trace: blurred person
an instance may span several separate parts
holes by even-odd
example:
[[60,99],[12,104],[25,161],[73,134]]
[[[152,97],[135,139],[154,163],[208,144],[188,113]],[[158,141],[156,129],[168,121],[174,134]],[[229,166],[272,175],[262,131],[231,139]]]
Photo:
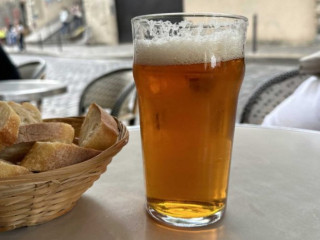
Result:
[[67,8],[65,7],[63,7],[60,12],[59,17],[60,21],[62,24],[61,33],[64,34],[68,33],[69,24],[68,19],[69,21],[69,12]]
[[21,79],[21,77],[16,67],[12,62],[7,54],[2,47],[1,43],[0,46],[0,64],[1,68],[0,75],[0,80],[19,79]]
[[7,33],[6,35],[7,39],[6,39],[7,41],[7,45],[12,46],[14,46],[16,44],[17,34],[16,30],[12,24],[11,23],[8,27]]
[[320,130],[320,52],[317,52],[300,60],[300,71],[309,75],[313,75],[305,80],[294,92],[265,117],[262,123],[262,126],[275,126],[284,127],[299,128],[313,130]]
[[0,31],[0,45],[1,43],[4,44],[6,40],[6,29],[5,28],[1,28]]
[[20,51],[23,51],[25,49],[24,36],[24,27],[21,22],[21,21],[17,23],[15,27],[17,35],[18,42],[17,40],[18,46]]
[[77,28],[82,25],[82,13],[79,3],[75,2],[71,8],[71,12],[73,17],[74,25],[75,23],[75,28]]

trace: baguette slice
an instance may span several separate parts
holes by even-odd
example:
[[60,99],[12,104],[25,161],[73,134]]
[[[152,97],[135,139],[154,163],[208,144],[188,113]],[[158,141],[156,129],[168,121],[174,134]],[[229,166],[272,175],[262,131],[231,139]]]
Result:
[[17,139],[18,138],[18,134],[20,122],[20,118],[8,104],[7,102],[1,101],[0,102],[0,150],[6,146],[12,145]]
[[1,159],[0,160],[0,179],[3,178],[17,176],[27,174],[31,172],[27,169],[27,168],[10,163]]
[[79,147],[75,145],[55,142],[36,142],[26,156],[25,156],[20,165],[30,170],[30,171],[39,172],[51,170],[63,167],[82,162],[91,158],[99,154],[101,152],[96,150]]
[[53,122],[52,122],[30,124],[21,126],[20,125],[19,131],[18,138],[14,144],[10,146],[0,149],[0,158],[13,163],[17,163],[21,161],[30,150],[35,142],[39,141],[44,142],[55,142],[72,143],[74,138],[74,130],[72,126],[65,123]]
[[57,122],[43,122],[41,123],[37,123],[20,126],[19,131],[18,138],[16,144],[24,142],[33,142],[37,141],[46,142],[53,142],[72,143],[74,138],[74,132],[75,134],[74,128],[70,125],[65,123]]
[[118,125],[114,118],[106,112],[99,106],[93,102],[90,106],[87,114],[83,123],[81,127],[79,138],[79,145],[86,148],[90,148],[98,150],[104,150],[108,148],[114,144],[117,140],[119,133]]
[[10,146],[6,147],[0,151],[0,159],[2,159],[10,162],[15,164],[19,162],[23,159],[33,146],[34,142],[23,142],[25,143],[14,144]]
[[9,103],[8,101],[9,106],[19,115],[21,122],[20,124],[23,125],[29,124],[42,122],[41,114],[37,107],[27,102],[25,102],[21,104],[10,101]]

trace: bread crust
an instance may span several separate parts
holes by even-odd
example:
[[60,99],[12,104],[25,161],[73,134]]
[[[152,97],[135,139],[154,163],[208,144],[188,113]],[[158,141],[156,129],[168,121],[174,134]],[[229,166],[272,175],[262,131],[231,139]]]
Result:
[[32,147],[34,143],[35,142],[26,142],[22,143],[16,144],[6,147],[0,151],[0,159],[2,159],[10,162],[15,164],[21,161],[30,150]]
[[64,123],[54,122],[47,122],[45,123],[39,123],[31,124],[20,126],[17,140],[16,140],[15,144],[0,149],[0,158],[13,163],[17,163],[21,161],[29,151],[32,147],[34,143],[38,141],[47,142],[53,142],[72,143],[74,138],[74,130],[72,126],[68,124]]
[[0,101],[0,114],[1,118],[0,123],[0,150],[5,146],[9,146],[11,145],[17,140],[20,122],[20,118],[14,111],[6,102]]
[[15,102],[9,101],[8,104],[16,113],[20,118],[21,122],[20,124],[23,125],[29,124],[42,122],[41,112],[38,110],[39,109],[30,103],[26,102],[25,102],[21,104]]
[[0,160],[0,179],[3,178],[18,176],[20,175],[29,174],[30,172],[27,168],[10,163],[1,159]]
[[39,172],[51,170],[75,164],[89,159],[97,155],[102,152],[93,149],[89,149],[80,147],[73,144],[68,144],[56,142],[36,142],[22,161],[20,165],[30,170],[30,171]]
[[79,146],[100,150],[104,150],[108,148],[114,144],[118,140],[119,131],[117,123],[113,117],[106,112],[99,106],[93,102],[90,106],[87,114],[81,128],[79,139]]
[[69,124],[58,122],[44,122],[40,123],[37,123],[20,126],[17,141],[15,142],[16,144],[24,142],[42,141],[45,142],[53,142],[72,143],[73,141],[75,132],[73,127]]

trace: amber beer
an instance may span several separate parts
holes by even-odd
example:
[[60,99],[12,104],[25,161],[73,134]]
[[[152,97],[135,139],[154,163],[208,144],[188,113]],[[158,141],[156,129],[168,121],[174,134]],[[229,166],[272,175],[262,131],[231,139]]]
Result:
[[[144,162],[148,204],[157,211],[168,216],[187,218],[194,218],[208,216],[225,208],[231,151],[238,94],[244,73],[244,60],[241,58],[218,63],[214,68],[205,63],[199,64],[156,66],[134,64],[134,76],[139,95]],[[193,211],[184,211],[190,207]]]
[[[220,220],[226,207],[229,174],[236,110],[238,95],[244,74],[245,66],[243,55],[243,42],[239,44],[234,40],[233,32],[229,32],[228,36],[216,35],[213,42],[209,36],[203,40],[193,39],[193,35],[187,39],[179,36],[172,39],[167,36],[165,42],[158,35],[156,39],[135,42],[135,54],[133,71],[139,99],[140,120],[143,151],[146,190],[147,198],[147,211],[155,218],[170,225],[188,227],[205,225]],[[162,33],[167,30],[168,24],[165,29],[160,31],[152,29],[148,33]]]

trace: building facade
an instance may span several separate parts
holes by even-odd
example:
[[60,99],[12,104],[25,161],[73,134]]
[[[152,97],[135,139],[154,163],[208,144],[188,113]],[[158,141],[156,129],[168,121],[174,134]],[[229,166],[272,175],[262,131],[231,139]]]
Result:
[[244,15],[249,19],[248,34],[247,34],[249,42],[252,37],[252,25],[253,15],[256,14],[257,18],[257,37],[259,42],[267,42],[284,43],[294,45],[300,45],[307,44],[315,40],[317,32],[316,7],[317,0],[222,0],[184,0],[184,12],[217,12]]
[[24,16],[23,11],[22,13],[21,4],[20,6],[21,1],[19,0],[1,0],[0,3],[0,28],[7,27],[11,24],[14,24],[15,22],[23,20]]
[[75,2],[79,3],[82,7],[87,28],[89,33],[88,42],[92,44],[116,44],[126,42],[131,42],[131,30],[130,19],[136,15],[164,12],[216,12],[243,15],[249,19],[248,35],[248,41],[252,40],[253,30],[253,16],[257,15],[257,40],[260,42],[282,43],[294,45],[301,45],[313,42],[317,35],[317,30],[320,29],[320,12],[319,8],[320,0],[227,0],[135,0],[22,0],[0,0],[0,28],[18,19],[23,21],[29,29],[34,30],[48,26],[53,22],[59,21],[59,13],[63,7],[70,8]]

